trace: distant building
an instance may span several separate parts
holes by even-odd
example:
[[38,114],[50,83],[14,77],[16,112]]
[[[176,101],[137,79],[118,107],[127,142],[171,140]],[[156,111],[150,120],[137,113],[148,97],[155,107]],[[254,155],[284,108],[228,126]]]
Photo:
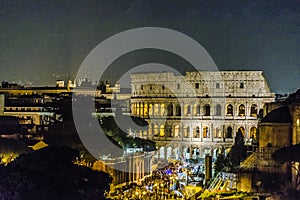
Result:
[[159,149],[157,158],[166,159],[183,157],[187,159],[193,159],[204,158],[207,154],[212,155],[214,159],[220,148],[228,148],[233,145],[236,132],[240,129],[244,136],[247,145],[251,145],[257,141],[257,130],[258,116],[262,114],[264,104],[275,101],[275,95],[271,92],[265,79],[261,71],[223,71],[217,72],[201,71],[199,72],[186,72],[186,76],[176,76],[172,73],[139,73],[131,75],[131,115],[145,118],[149,123],[149,127],[148,131],[140,131],[136,136],[149,139],[155,141]]

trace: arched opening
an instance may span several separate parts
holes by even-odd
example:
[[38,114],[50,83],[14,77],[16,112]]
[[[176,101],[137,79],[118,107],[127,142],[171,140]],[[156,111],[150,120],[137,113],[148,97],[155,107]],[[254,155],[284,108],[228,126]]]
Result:
[[250,130],[250,138],[256,140],[257,138],[257,128],[255,127],[251,127]]
[[174,137],[177,138],[179,137],[180,130],[180,126],[178,125],[176,125],[174,131]]
[[243,127],[239,127],[238,129],[238,133],[240,131],[242,134],[244,138],[245,136],[245,128]]
[[253,104],[252,103],[250,110],[250,115],[255,117],[256,115],[257,117],[257,105]]
[[160,147],[160,153],[159,158],[164,159],[165,158],[164,153],[165,153],[165,149],[162,145],[162,147]]
[[167,116],[173,116],[173,105],[171,104],[169,104],[167,108]]
[[231,116],[233,116],[233,106],[230,104],[228,104],[226,108],[226,115]]
[[154,104],[154,114],[155,116],[159,116],[159,104]]
[[216,106],[216,116],[221,116],[221,106],[222,105],[218,104]]
[[204,116],[210,116],[210,105],[206,104],[204,107]]
[[148,115],[148,105],[146,104],[144,104],[144,116],[147,117]]
[[165,114],[165,104],[161,104],[160,109],[160,116],[164,116]]
[[140,105],[140,113],[139,111],[141,117],[142,115],[143,117],[144,111],[144,106],[142,102]]
[[188,126],[184,127],[184,136],[185,138],[189,138],[190,136],[190,128],[191,127]]
[[148,131],[148,135],[151,136],[152,136],[153,132],[153,124],[149,124]]
[[232,138],[232,132],[233,130],[231,126],[228,126],[227,129],[226,134],[226,138]]
[[203,138],[209,138],[210,137],[209,133],[209,129],[208,126],[204,126],[203,129]]
[[166,155],[167,158],[165,159],[172,158],[172,147],[167,147],[167,157]]
[[158,127],[158,125],[154,125],[154,136],[157,137],[159,132]]
[[186,116],[191,114],[191,106],[187,104],[186,106],[185,104],[184,111],[184,115]]
[[153,104],[149,104],[149,116],[153,116]]
[[199,126],[198,126],[194,128],[193,131],[193,138],[200,138],[200,131]]
[[160,137],[164,137],[165,135],[165,129],[164,125],[160,125],[160,129],[159,133]]
[[238,111],[238,116],[245,116],[245,107],[242,103],[240,106],[239,104]]
[[199,116],[201,113],[201,106],[199,104],[195,104],[195,113],[194,111],[195,115]]
[[181,106],[180,105],[176,105],[176,108],[175,113],[176,111],[175,115],[177,116],[181,116]]
[[214,130],[214,138],[221,138],[222,137],[222,133],[220,128],[216,127]]

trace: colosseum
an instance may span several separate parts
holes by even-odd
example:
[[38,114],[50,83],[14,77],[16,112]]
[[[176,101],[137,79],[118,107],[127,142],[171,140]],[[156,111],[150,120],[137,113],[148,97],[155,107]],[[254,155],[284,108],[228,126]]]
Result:
[[148,130],[141,131],[134,134],[138,137],[153,140],[157,143],[158,149],[156,154],[156,158],[164,159],[175,158],[198,159],[203,157],[208,154],[215,158],[218,150],[230,148],[233,144],[235,135],[238,130],[242,131],[246,144],[250,145],[256,142],[258,117],[262,110],[265,103],[273,102],[275,98],[274,93],[271,93],[266,80],[261,71],[199,71],[195,72],[186,72],[185,76],[181,75],[175,75],[171,72],[155,73],[136,73],[131,75],[131,115],[141,117],[147,120],[149,124]]

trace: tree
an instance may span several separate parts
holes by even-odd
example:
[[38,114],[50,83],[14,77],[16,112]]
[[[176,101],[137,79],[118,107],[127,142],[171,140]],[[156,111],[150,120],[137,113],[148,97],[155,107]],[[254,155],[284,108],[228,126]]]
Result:
[[76,165],[72,162],[78,155],[78,151],[65,147],[46,147],[34,152],[22,155],[6,167],[0,168],[0,199],[6,200],[7,199],[19,200],[24,199],[43,199],[47,200],[54,199],[104,199],[104,192],[109,189],[109,184],[111,183],[112,179],[107,173],[95,171],[89,168]]
[[245,148],[244,141],[244,137],[240,129],[239,129],[237,133],[235,138],[235,142],[231,149],[231,151],[228,156],[229,163],[232,167],[236,167],[240,165],[240,161],[241,162],[246,159],[247,155],[246,146]]
[[221,172],[224,168],[226,165],[226,161],[224,153],[224,152],[223,148],[219,153],[218,151],[217,158],[217,159],[215,163],[215,171],[217,172]]

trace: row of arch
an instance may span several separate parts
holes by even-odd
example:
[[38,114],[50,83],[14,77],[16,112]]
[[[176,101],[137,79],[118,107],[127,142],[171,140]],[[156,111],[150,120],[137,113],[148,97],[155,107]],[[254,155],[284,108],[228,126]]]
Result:
[[[210,137],[217,138],[233,138],[234,136],[234,131],[232,127],[233,126],[227,126],[224,130],[218,126],[216,127],[211,131],[211,129],[209,126],[205,125],[201,127],[199,126],[192,127],[190,126],[183,126],[177,125],[169,126],[154,124],[150,124],[148,128],[148,130],[140,131],[138,137],[145,137],[149,138],[156,137],[161,137],[166,138],[164,137],[175,138],[212,138]],[[254,126],[250,127],[249,132],[246,136],[245,129],[242,125],[237,129],[240,130],[244,136],[244,137],[248,137],[252,139],[256,139],[257,137],[257,128]]]
[[[185,104],[182,109],[180,104],[169,104],[167,105],[163,103],[160,104],[156,103],[152,104],[142,103],[132,103],[132,114],[136,116],[142,116],[146,117],[151,116],[201,116],[199,115],[208,116],[212,115],[217,116],[222,116],[222,106],[219,104],[216,105],[213,114],[210,104],[206,104],[202,107],[198,104],[190,105],[192,104]],[[235,116],[234,108],[232,104],[227,104],[225,107],[225,116]],[[246,116],[246,106],[243,104],[239,104],[236,109],[237,110],[236,115],[239,116]],[[256,104],[252,104],[249,109],[249,115],[255,117],[258,113],[258,107]]]

